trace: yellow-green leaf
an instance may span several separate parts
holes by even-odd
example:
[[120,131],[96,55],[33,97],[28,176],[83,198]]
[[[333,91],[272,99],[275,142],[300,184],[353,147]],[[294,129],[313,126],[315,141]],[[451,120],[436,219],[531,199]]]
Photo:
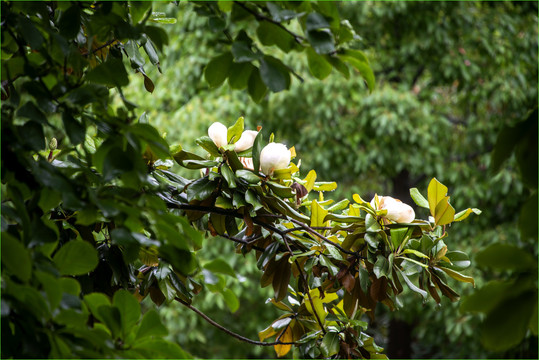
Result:
[[449,203],[449,197],[444,197],[438,204],[434,211],[435,225],[445,225],[451,223],[454,219],[455,214],[455,210]]
[[458,213],[454,216],[454,221],[461,221],[467,218],[472,212],[476,214],[477,215],[481,214],[481,210],[474,208],[469,208],[467,209],[462,211]]
[[313,189],[315,181],[317,177],[317,175],[315,171],[311,169],[304,180],[306,181],[306,184],[304,185],[307,190],[307,192],[309,192]]
[[443,267],[441,267],[441,271],[442,269],[446,274],[455,279],[459,281],[464,282],[471,283],[475,288],[475,282],[473,278],[468,276],[466,276],[456,271]]
[[360,194],[353,194],[353,200],[359,204],[362,205],[360,204],[368,203],[362,199],[359,195]]
[[328,213],[329,212],[319,205],[319,203],[315,200],[313,200],[311,206],[311,219],[310,226],[313,227],[327,226],[328,222],[324,222],[324,219]]
[[229,144],[233,138],[234,143],[239,140],[244,129],[244,119],[243,117],[239,117],[235,124],[228,128],[227,135],[227,140]]
[[[293,334],[292,330],[290,326],[287,326],[279,335],[280,341],[284,343],[289,343],[293,341]],[[292,345],[282,345],[278,344],[280,345],[275,345],[274,348],[278,357],[282,357],[286,355],[291,349]]]
[[442,184],[434,177],[429,184],[428,189],[428,200],[430,211],[432,216],[435,217],[435,210],[437,205],[446,197],[448,190],[446,186]]
[[276,334],[276,332],[271,325],[265,329],[262,331],[261,331],[258,333],[260,341],[263,341],[268,338]]

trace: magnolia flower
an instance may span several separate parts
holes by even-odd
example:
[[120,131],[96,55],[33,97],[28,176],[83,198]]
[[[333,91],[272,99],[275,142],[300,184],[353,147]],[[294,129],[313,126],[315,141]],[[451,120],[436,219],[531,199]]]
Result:
[[[398,199],[393,198],[389,196],[378,196],[379,202],[378,210],[387,210],[387,214],[385,216],[386,219],[400,223],[408,223],[412,222],[415,218],[415,213],[412,207],[402,202]],[[371,201],[371,205],[375,207],[375,201],[374,197]]]
[[272,175],[274,171],[287,168],[290,162],[291,158],[291,153],[289,149],[283,144],[279,143],[270,143],[261,150],[260,156],[260,167],[262,172],[267,175]]
[[252,147],[255,139],[258,133],[259,132],[251,130],[247,130],[245,131],[244,131],[239,139],[235,144],[234,150],[237,152],[241,152],[248,149]]
[[227,132],[228,130],[226,126],[219,122],[214,122],[208,129],[208,136],[211,138],[215,145],[219,148],[227,145],[228,144],[227,137]]

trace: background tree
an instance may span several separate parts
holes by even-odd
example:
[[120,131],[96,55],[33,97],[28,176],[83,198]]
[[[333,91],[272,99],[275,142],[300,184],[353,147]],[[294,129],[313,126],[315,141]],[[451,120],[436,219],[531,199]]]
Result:
[[[249,253],[242,264],[227,263],[214,256],[233,245],[219,237],[211,238],[211,247],[192,226],[227,237],[234,236],[229,228],[218,230],[219,210],[201,217],[185,211],[187,205],[215,198],[210,184],[219,183],[218,193],[235,194],[233,183],[255,192],[264,209],[273,205],[245,173],[226,175],[226,168],[234,169],[233,153],[216,150],[207,139],[198,140],[217,162],[174,148],[175,160],[188,167],[215,169],[190,188],[184,179],[167,170],[171,167],[168,143],[181,142],[185,149],[195,149],[194,141],[215,120],[234,119],[243,113],[251,130],[262,124],[266,135],[272,132],[295,145],[308,170],[319,155],[319,178],[330,180],[330,159],[346,160],[342,180],[346,182],[351,170],[377,170],[349,190],[364,195],[367,190],[404,195],[399,179],[410,178],[403,170],[409,168],[413,176],[433,176],[418,170],[423,164],[432,164],[436,177],[444,171],[439,155],[447,152],[426,147],[415,164],[403,157],[394,170],[385,147],[378,147],[404,128],[400,139],[414,150],[424,141],[439,144],[429,128],[414,136],[415,127],[388,122],[388,128],[369,126],[382,117],[374,101],[371,120],[362,123],[370,136],[380,134],[382,141],[364,144],[363,152],[385,154],[364,159],[347,158],[365,140],[355,124],[348,127],[337,115],[351,104],[336,91],[348,83],[354,100],[392,101],[399,117],[417,108],[418,100],[410,94],[402,98],[405,108],[399,110],[402,87],[382,86],[384,96],[363,98],[374,83],[368,60],[356,47],[365,48],[347,21],[340,21],[336,3],[199,3],[183,5],[178,14],[166,7],[165,13],[150,11],[150,3],[26,3],[24,7],[16,3],[2,2],[2,184],[2,276],[3,356],[60,356],[187,357],[180,347],[162,338],[167,332],[153,311],[144,311],[130,293],[138,294],[143,308],[176,300],[189,308],[194,293],[214,291],[232,312],[238,307],[237,291],[261,276]],[[376,356],[379,351],[363,331],[368,325],[357,318],[338,332],[321,324],[315,303],[336,312],[336,304],[326,303],[309,292],[316,300],[295,299],[304,306],[304,319],[319,323],[320,329],[302,335],[304,344],[296,348],[300,357],[350,354],[335,335],[361,331],[359,339],[342,338],[343,343]],[[162,66],[184,76],[159,77],[145,62],[161,67],[158,53],[167,43],[193,45],[192,55],[179,58],[190,66]],[[362,9],[356,24],[374,14],[388,12],[388,24],[408,13],[426,9],[395,5],[345,6],[346,15]],[[346,265],[327,245],[315,258],[329,259],[311,281],[330,280],[332,266]],[[214,345],[224,344],[200,332],[189,350],[206,356],[219,355]],[[278,337],[289,337],[289,329],[302,329],[296,317],[284,314],[263,336],[279,331]],[[376,258],[363,261],[378,266],[370,275],[373,281],[406,279],[384,273],[385,262]],[[262,264],[273,256],[266,232],[255,250]],[[303,126],[304,106],[323,122],[323,128]],[[348,248],[360,256],[390,254],[368,244],[360,248]],[[351,80],[345,83],[333,74],[318,89],[305,73],[321,79],[336,71]],[[291,248],[299,252],[310,236],[299,230]],[[266,297],[280,298],[283,292],[273,283],[274,290],[257,296],[258,307]],[[457,18],[470,8],[444,7],[440,13]],[[259,205],[251,198],[248,204],[234,207],[261,216]],[[179,119],[200,120],[190,133],[173,120]],[[139,74],[140,86],[129,86],[128,65]],[[373,40],[385,31],[372,26],[372,38],[362,38],[382,46],[385,40]],[[227,326],[243,316],[220,310]],[[272,322],[275,315],[251,326],[254,334]],[[277,251],[286,258],[287,237],[283,236]],[[527,194],[522,187],[512,206],[515,210]],[[187,316],[182,311],[179,330],[189,330]],[[419,124],[432,105],[426,105],[412,124]],[[135,92],[142,109],[149,110],[145,115],[130,102]],[[167,32],[179,31],[181,41],[168,41]],[[312,203],[303,204],[301,210],[313,219]],[[164,29],[154,24],[174,22],[178,15],[182,21]],[[364,211],[361,218],[330,218],[355,222],[367,221]],[[155,115],[155,98],[163,99],[162,111]],[[337,146],[332,145],[332,134],[343,129]],[[493,7],[492,16],[514,8],[510,7]],[[441,97],[454,97],[440,82]],[[387,148],[402,154],[402,148],[390,141]],[[156,97],[139,97],[143,89],[156,93]],[[441,250],[437,249],[424,254],[432,261]],[[207,295],[202,303],[210,308],[215,298]],[[328,145],[324,156],[311,150],[313,143],[319,150]],[[206,83],[214,88],[226,81],[226,86],[209,93]],[[278,355],[286,353],[286,344],[277,344]],[[291,88],[283,97],[267,94]],[[261,108],[245,106],[253,100],[263,103]],[[278,214],[292,216],[292,211],[272,209]],[[292,119],[284,129],[277,120]],[[205,338],[209,346],[204,351],[199,345]],[[527,145],[517,145],[517,153],[522,154]],[[275,225],[286,226],[287,220],[275,220]],[[271,185],[282,195],[290,191]],[[422,83],[420,70],[413,83]],[[228,87],[246,91],[231,94]],[[184,81],[164,86],[166,80]],[[327,321],[345,321],[327,315]],[[298,128],[306,137],[295,138]],[[456,176],[450,184],[458,191]],[[186,170],[181,175],[199,178]],[[170,63],[179,57],[170,52]],[[392,230],[389,239],[400,239]],[[356,141],[346,137],[360,133]],[[399,292],[388,288],[386,296]],[[435,72],[427,68],[426,79]],[[168,96],[157,96],[161,88]],[[172,331],[173,338],[185,335]],[[184,209],[167,211],[167,206]],[[147,124],[148,118],[159,130]],[[166,141],[159,135],[167,131]],[[390,176],[385,184],[381,176]]]
[[[192,75],[181,84],[193,93],[181,107],[164,116],[158,109],[174,102],[176,94],[157,91],[154,99],[139,99],[140,106],[146,110],[155,125],[173,138],[187,144],[193,136],[180,134],[173,124],[192,124],[193,120],[208,119],[199,123],[198,134],[213,121],[243,115],[251,126],[262,124],[296,147],[304,165],[315,168],[320,178],[339,181],[339,188],[326,196],[338,199],[343,193],[368,191],[393,194],[405,200],[410,186],[424,187],[433,174],[449,184],[450,189],[459,195],[455,200],[490,210],[453,230],[458,236],[459,242],[474,254],[487,244],[500,243],[501,247],[471,260],[482,268],[472,270],[479,290],[491,280],[514,279],[509,273],[535,276],[536,261],[519,269],[502,268],[502,273],[492,271],[492,261],[485,269],[487,259],[503,264],[493,256],[512,249],[517,260],[524,255],[513,246],[537,256],[535,179],[521,181],[520,168],[530,169],[529,174],[535,174],[537,161],[522,154],[537,154],[534,143],[537,132],[515,124],[527,118],[529,111],[537,106],[537,26],[536,5],[530,2],[508,3],[345,3],[339,4],[339,11],[346,16],[361,39],[358,44],[370,58],[377,80],[377,90],[366,97],[363,80],[354,76],[347,80],[334,72],[321,83],[311,78],[307,60],[291,59],[294,69],[305,78],[305,84],[294,83],[289,91],[269,97],[258,107],[253,106],[244,93],[230,93],[226,84],[210,94],[203,79],[203,58],[186,57],[178,58],[173,48],[167,57],[176,63],[168,67],[172,72]],[[518,333],[527,339],[515,347],[514,339],[496,339],[497,347],[491,347],[492,341],[478,338],[479,315],[458,311],[460,304],[447,303],[441,308],[421,306],[411,297],[404,311],[380,314],[375,325],[391,336],[376,338],[393,356],[434,357],[535,357],[536,337],[533,332]],[[181,22],[190,25],[180,32],[186,49],[204,42],[209,36],[202,31],[206,22],[185,11],[179,14]],[[523,139],[519,159],[510,156],[507,162],[500,164],[516,139]],[[391,352],[398,339],[408,338],[402,334],[411,333],[411,342],[398,343],[399,352]],[[528,299],[533,299],[536,285],[522,288]],[[480,300],[473,312],[493,310]],[[518,290],[515,299],[499,302],[509,315],[508,303],[518,298]],[[186,337],[185,328],[179,327],[177,337]],[[534,319],[533,310],[526,309],[527,319]],[[157,81],[168,85],[172,75]],[[492,153],[497,142],[506,147]],[[511,325],[493,326],[492,322],[485,326],[502,329]],[[531,229],[521,237],[519,228]],[[446,334],[442,342],[438,335],[440,331]],[[471,289],[463,288],[464,294],[471,294]],[[527,122],[534,125],[534,114]],[[496,290],[510,295],[500,286]],[[510,319],[515,317],[508,315],[497,319]],[[209,301],[205,310],[212,312]]]

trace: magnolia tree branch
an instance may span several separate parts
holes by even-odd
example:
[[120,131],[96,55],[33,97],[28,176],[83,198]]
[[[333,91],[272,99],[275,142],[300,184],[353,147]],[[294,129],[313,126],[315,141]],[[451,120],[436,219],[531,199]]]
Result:
[[283,342],[279,341],[268,343],[269,342],[264,342],[253,340],[238,334],[228,329],[214,321],[201,311],[188,303],[177,297],[176,296],[175,300],[196,313],[213,326],[217,328],[231,336],[241,341],[249,343],[255,345],[263,346],[286,345],[298,345],[294,342]]

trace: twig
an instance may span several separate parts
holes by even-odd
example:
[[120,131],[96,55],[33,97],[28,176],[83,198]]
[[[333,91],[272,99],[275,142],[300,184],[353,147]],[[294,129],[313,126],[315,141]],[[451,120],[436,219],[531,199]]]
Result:
[[251,245],[253,243],[252,242],[257,240],[261,238],[262,237],[258,237],[252,240],[248,241],[240,239],[230,236],[226,234],[219,234],[219,236],[220,236],[238,243],[245,245],[250,245],[252,246],[253,249],[263,252],[265,251],[265,249],[261,247],[255,245]]
[[201,311],[176,296],[175,300],[196,313],[209,323],[214,326],[231,336],[239,340],[255,345],[264,346],[287,345],[296,345],[296,342],[284,342],[278,341],[269,343],[265,342],[256,341],[245,337],[236,333],[235,333],[214,321]]
[[240,6],[248,12],[252,14],[257,20],[266,21],[272,23],[277,26],[281,28],[294,37],[295,41],[301,44],[301,42],[306,39],[305,38],[291,31],[285,26],[281,24],[281,23],[270,18],[251,9],[243,3],[238,1],[233,2]]
[[86,57],[91,54],[93,54],[102,49],[106,47],[111,45],[117,41],[118,41],[117,39],[114,39],[110,40],[104,44],[96,48],[91,50],[92,51],[88,51],[85,53],[81,55]]
[[281,215],[273,214],[260,214],[257,216],[276,217],[285,220],[291,221],[313,235],[317,236],[325,242],[330,244],[336,247],[341,251],[349,255],[356,255],[356,253],[345,249],[343,248],[338,244],[330,240],[307,225],[297,220],[292,218],[288,218]]

